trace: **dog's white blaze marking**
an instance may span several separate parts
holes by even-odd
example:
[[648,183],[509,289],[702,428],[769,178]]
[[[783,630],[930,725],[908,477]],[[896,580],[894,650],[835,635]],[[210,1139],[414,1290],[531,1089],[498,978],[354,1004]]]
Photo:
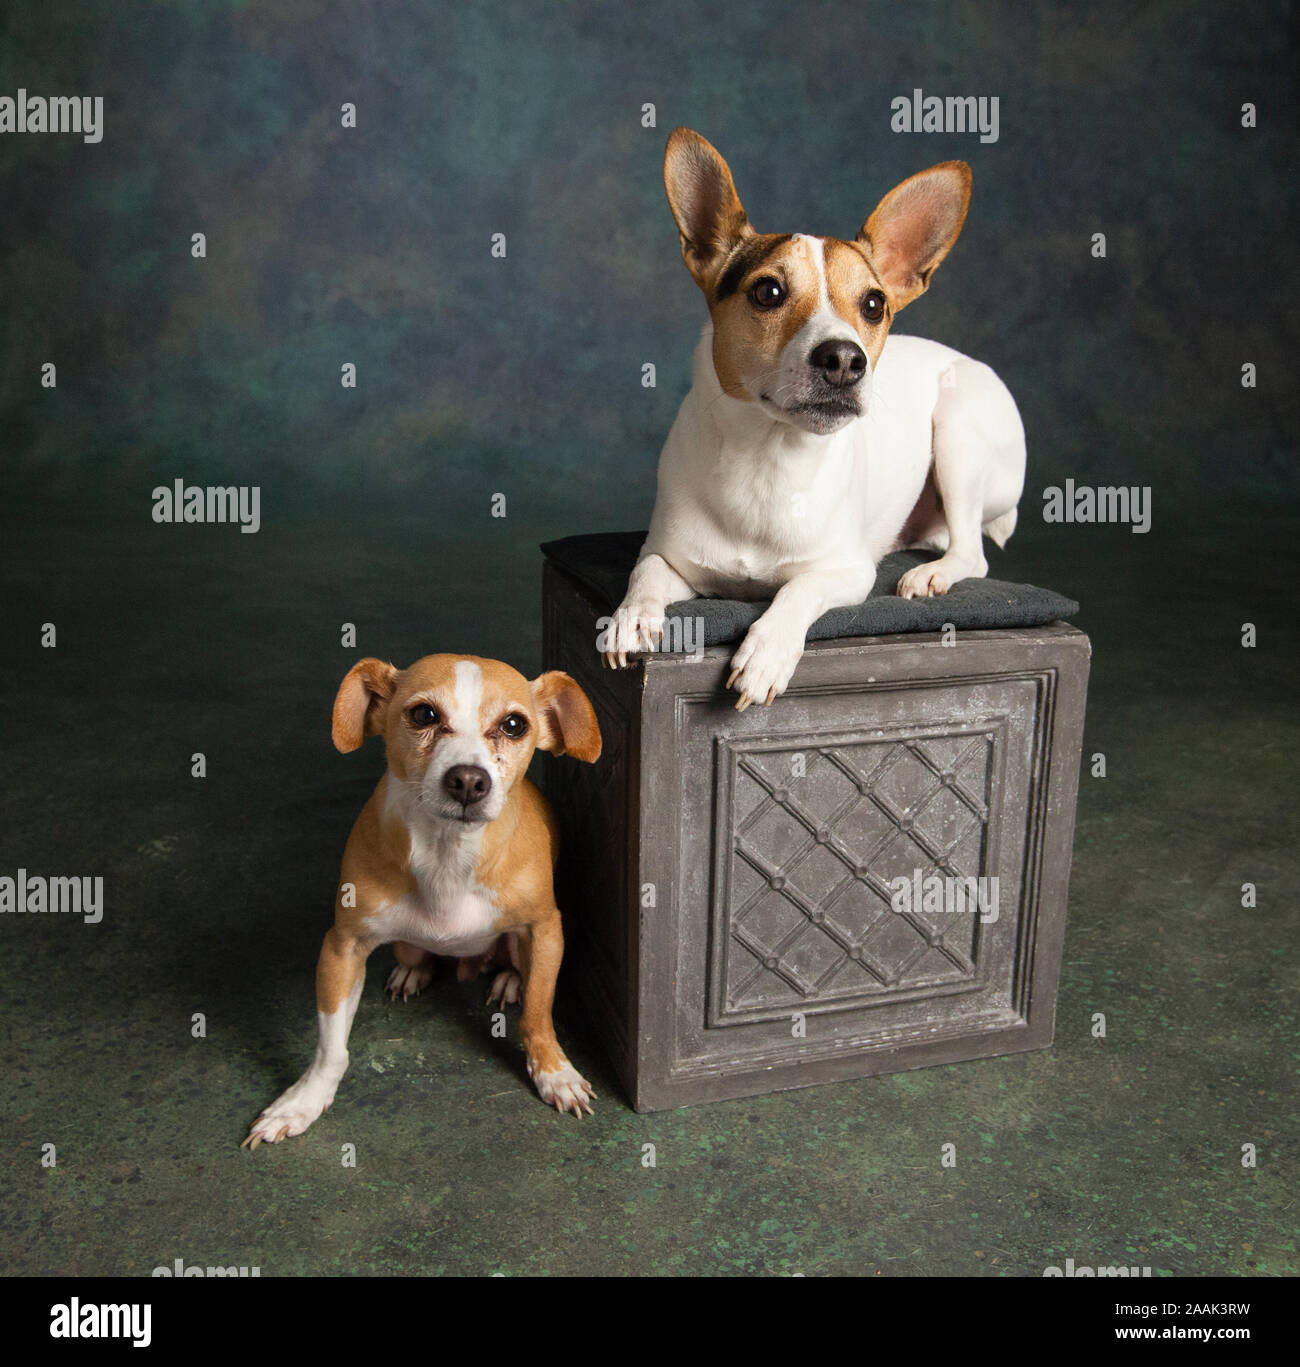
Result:
[[481,670],[477,663],[461,660],[454,665],[454,686],[455,706],[450,721],[454,730],[460,733],[478,733],[483,682]]
[[480,667],[472,661],[460,660],[454,666],[453,696],[447,721],[453,733],[438,741],[433,763],[426,772],[425,788],[441,793],[442,778],[450,767],[461,764],[478,766],[491,771],[494,767],[489,749],[483,738],[480,717],[483,693],[483,679]]
[[825,261],[825,244],[823,238],[798,233],[793,235],[790,242],[807,248],[807,255],[817,275],[818,283],[818,306],[814,313],[814,317],[831,310]]
[[825,247],[824,240],[818,237],[806,239],[814,245],[812,255],[814,264],[818,277],[818,285],[819,301],[818,312],[830,310],[830,305],[825,258]]
[[[811,260],[817,273],[818,287],[818,305],[781,352],[779,373],[784,383],[793,390],[806,375],[810,356],[819,345],[829,340],[848,341],[860,346],[862,341],[851,324],[836,311],[830,300],[825,255],[825,240],[820,238],[798,235],[794,239],[809,246]],[[869,361],[861,392],[864,397],[869,391],[871,369]]]
[[860,344],[860,339],[852,327],[834,308],[830,299],[825,254],[825,241],[820,238],[806,238],[813,245],[812,256],[818,279],[818,306],[805,325],[800,334],[812,347],[828,339],[848,340]]

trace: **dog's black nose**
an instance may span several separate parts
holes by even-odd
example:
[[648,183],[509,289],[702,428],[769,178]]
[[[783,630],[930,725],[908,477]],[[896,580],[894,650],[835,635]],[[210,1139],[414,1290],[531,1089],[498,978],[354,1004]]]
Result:
[[840,339],[830,339],[819,344],[810,354],[809,363],[815,369],[821,371],[824,379],[836,387],[849,387],[857,384],[866,373],[867,359],[862,349],[852,341]]
[[483,799],[491,789],[491,778],[487,770],[480,766],[463,764],[450,767],[446,772],[443,779],[444,788],[453,800],[465,806]]

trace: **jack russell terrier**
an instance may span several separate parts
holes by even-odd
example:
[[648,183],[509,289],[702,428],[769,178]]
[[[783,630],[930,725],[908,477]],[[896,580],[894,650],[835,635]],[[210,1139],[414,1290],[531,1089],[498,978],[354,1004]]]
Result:
[[462,980],[499,962],[488,1003],[519,1001],[522,974],[522,1034],[528,1072],[544,1101],[580,1117],[596,1094],[561,1051],[552,1024],[552,1002],[563,950],[561,920],[552,889],[558,835],[554,818],[539,790],[523,775],[536,748],[594,763],[603,744],[593,709],[578,685],[564,672],[547,672],[531,682],[502,662],[443,654],[425,657],[403,671],[371,657],[358,662],[344,678],[332,710],[333,744],[344,754],[358,749],[367,734],[383,734],[389,767],[352,829],[343,858],[333,928],[326,934],[317,967],[318,1045],[309,1070],[256,1119],[244,1144],[252,1148],[301,1134],[329,1107],[348,1064],[347,1044],[371,950],[391,941],[398,961],[386,988],[404,1000],[429,984],[435,954],[456,957]]
[[963,161],[948,161],[911,177],[886,195],[852,241],[795,234],[759,234],[750,225],[723,157],[698,133],[678,127],[668,139],[663,175],[686,266],[706,297],[710,315],[694,357],[693,382],[660,456],[657,495],[650,530],[604,648],[605,663],[625,668],[628,654],[658,648],[667,606],[700,595],[772,600],[735,652],[728,684],[739,692],[739,710],[783,693],[803,652],[807,628],[826,611],[865,600],[882,556],[905,547],[939,550],[942,558],[907,571],[896,586],[900,597],[943,595],[959,579],[987,574],[981,532],[1001,547],[1014,529],[1026,466],[1023,427],[1011,394],[989,367],[940,344],[912,337],[887,338],[894,315],[922,293],[959,235],[970,203],[971,171]]

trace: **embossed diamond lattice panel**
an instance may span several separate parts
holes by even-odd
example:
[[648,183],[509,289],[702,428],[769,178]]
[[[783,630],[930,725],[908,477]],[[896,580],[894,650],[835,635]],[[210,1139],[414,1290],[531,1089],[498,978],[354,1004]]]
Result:
[[858,1004],[863,1000],[976,979],[979,921],[974,915],[940,916],[891,906],[896,878],[983,878],[998,724],[983,729],[864,740],[800,737],[783,746],[720,741],[717,748],[718,813],[729,813],[730,856],[715,896],[716,948],[720,964],[709,1012],[713,1020]]

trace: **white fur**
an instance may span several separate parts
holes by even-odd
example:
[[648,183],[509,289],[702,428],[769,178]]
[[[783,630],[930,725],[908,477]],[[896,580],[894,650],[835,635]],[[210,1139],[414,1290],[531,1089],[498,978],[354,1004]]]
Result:
[[403,941],[445,956],[469,957],[486,952],[500,935],[495,926],[501,911],[493,896],[475,878],[485,827],[427,815],[422,805],[412,799],[408,788],[390,779],[385,805],[386,816],[396,816],[407,828],[411,846],[410,868],[417,886],[417,894],[396,900],[377,911],[368,924],[381,942]]
[[[818,345],[829,340],[844,340],[860,345],[860,339],[848,322],[836,312],[831,303],[826,272],[824,239],[796,234],[792,241],[808,244],[809,256],[817,275],[818,287],[818,305],[810,317],[783,349],[779,360],[776,385],[795,387],[805,372],[807,358]],[[869,373],[860,383],[858,391],[864,401],[869,390],[870,378]],[[777,405],[767,408],[769,415],[777,413]]]
[[[864,414],[826,435],[804,431],[761,402],[732,399],[720,386],[712,360],[712,323],[708,323],[696,348],[692,388],[684,401],[660,457],[658,493],[650,530],[617,618],[610,662],[621,666],[628,652],[652,647],[667,604],[700,595],[773,600],[734,655],[732,680],[742,708],[783,693],[800,657],[807,629],[827,609],[862,602],[873,585],[876,563],[894,548],[932,468],[945,505],[936,525],[917,541],[946,550],[942,559],[903,576],[901,595],[942,592],[960,578],[987,573],[980,541],[981,527],[994,522],[1002,536],[1023,488],[1024,432],[1012,397],[990,368],[940,344],[907,336],[888,337],[876,367],[861,383],[872,386]],[[804,365],[813,345],[830,335],[854,336],[825,300],[782,354],[781,365]],[[822,243],[814,238],[824,294]]]
[[303,1133],[332,1103],[339,1083],[346,1070],[349,1058],[347,1043],[363,986],[364,977],[360,974],[347,1000],[333,1013],[318,1012],[318,1043],[313,1061],[307,1072],[258,1117],[244,1143],[254,1148],[261,1142],[274,1143]]
[[569,1112],[580,1117],[583,1112],[594,1114],[590,1102],[595,1096],[594,1089],[566,1058],[558,1068],[550,1071],[539,1070],[534,1059],[530,1056],[527,1060],[527,1070],[544,1102],[555,1107],[562,1112]]

